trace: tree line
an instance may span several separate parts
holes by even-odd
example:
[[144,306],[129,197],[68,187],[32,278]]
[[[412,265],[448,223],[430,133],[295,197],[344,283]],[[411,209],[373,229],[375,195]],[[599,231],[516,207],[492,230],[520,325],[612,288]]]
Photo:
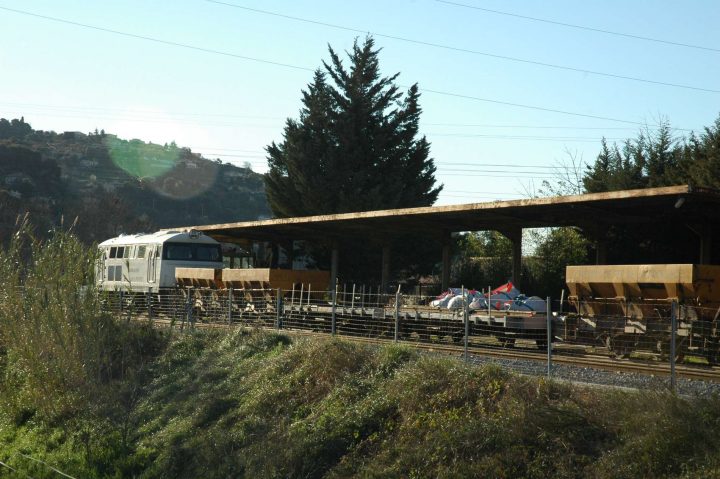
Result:
[[[420,105],[417,84],[412,85],[403,96],[395,82],[399,74],[385,77],[379,73],[379,52],[372,38],[367,36],[363,41],[357,40],[347,54],[348,66],[330,46],[328,62],[323,62],[302,94],[302,105],[298,119],[288,118],[281,142],[272,142],[267,148],[269,170],[264,179],[269,205],[276,217],[300,216],[433,205],[442,189],[435,179],[436,168],[430,153],[430,143],[419,132]],[[571,188],[576,194],[686,184],[720,188],[720,116],[714,124],[687,137],[678,136],[668,121],[661,121],[657,128],[644,128],[634,137],[610,146],[604,138],[596,161],[574,175],[578,183]],[[577,228],[558,228],[530,235],[533,257],[524,264],[525,282],[539,294],[555,293],[563,286],[565,265],[587,263],[594,255],[595,244]],[[607,235],[610,262],[692,262],[694,253],[687,246],[696,240],[689,230],[675,231],[670,238],[666,228],[652,229],[624,226],[610,228]],[[453,282],[481,286],[498,283],[510,275],[510,249],[508,240],[497,233],[463,233],[456,238]],[[394,271],[404,279],[437,270],[439,240],[419,239],[408,236],[394,241]],[[340,245],[341,257],[340,273],[343,279],[364,280],[377,279],[379,268],[379,247],[360,240],[349,240]],[[327,268],[328,247],[316,246],[309,252],[318,258],[318,266]],[[567,179],[562,174],[554,185],[545,185],[545,192],[567,191]]]

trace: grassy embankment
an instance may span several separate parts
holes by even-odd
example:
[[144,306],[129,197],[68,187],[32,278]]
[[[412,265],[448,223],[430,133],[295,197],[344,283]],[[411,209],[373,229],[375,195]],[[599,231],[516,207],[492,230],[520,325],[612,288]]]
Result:
[[[59,234],[49,243],[2,252],[0,269],[14,280],[2,283],[0,313],[0,456],[0,477],[59,477],[50,466],[78,478],[105,477],[539,477],[720,477],[720,399],[685,399],[659,392],[638,394],[583,389],[517,376],[492,367],[468,367],[454,360],[424,357],[405,347],[373,348],[333,339],[292,341],[286,336],[255,331],[203,332],[173,336],[142,326],[113,321],[99,313],[99,300],[94,294],[72,294],[73,286],[87,280],[87,268],[93,258],[67,235]],[[38,293],[17,294],[16,285],[36,286]],[[20,255],[28,266],[19,266]]]

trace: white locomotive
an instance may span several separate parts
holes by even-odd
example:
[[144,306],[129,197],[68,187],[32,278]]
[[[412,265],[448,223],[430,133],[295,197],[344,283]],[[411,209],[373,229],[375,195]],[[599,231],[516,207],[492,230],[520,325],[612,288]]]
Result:
[[195,230],[188,231],[160,231],[150,234],[122,235],[105,241],[99,244],[100,254],[96,274],[96,278],[99,289],[157,293],[163,289],[176,287],[175,267],[222,268],[223,262],[221,244],[207,235]]

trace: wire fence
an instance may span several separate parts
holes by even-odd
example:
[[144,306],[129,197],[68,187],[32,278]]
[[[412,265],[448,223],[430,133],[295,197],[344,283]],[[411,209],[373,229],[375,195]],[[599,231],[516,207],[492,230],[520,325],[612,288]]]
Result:
[[439,352],[462,354],[467,361],[495,363],[522,373],[554,375],[564,364],[609,370],[626,370],[669,377],[667,386],[674,388],[678,378],[687,372],[678,370],[678,366],[700,368],[719,363],[717,322],[720,309],[679,304],[675,301],[633,301],[612,300],[580,301],[572,298],[560,300],[531,298],[520,305],[517,300],[496,301],[491,291],[451,290],[441,297],[403,293],[399,287],[393,294],[383,293],[380,288],[351,285],[338,286],[335,291],[313,289],[308,285],[299,284],[288,291],[273,289],[230,289],[188,288],[169,290],[159,294],[120,292],[108,294],[104,304],[108,311],[128,320],[146,318],[182,329],[195,327],[201,324],[269,328],[324,333],[373,341],[391,341],[413,345]]

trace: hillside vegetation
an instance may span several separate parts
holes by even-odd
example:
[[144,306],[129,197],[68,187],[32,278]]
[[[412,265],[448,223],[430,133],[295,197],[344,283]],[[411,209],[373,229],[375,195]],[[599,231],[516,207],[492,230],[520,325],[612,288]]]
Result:
[[635,394],[575,388],[517,376],[492,367],[467,367],[453,360],[423,357],[408,349],[390,346],[374,349],[339,340],[292,341],[284,335],[237,331],[229,334],[199,332],[170,338],[167,346],[143,375],[123,387],[120,399],[103,394],[100,401],[73,415],[49,421],[37,412],[14,416],[4,409],[0,434],[0,461],[34,477],[55,477],[45,463],[77,477],[209,478],[244,477],[593,477],[600,478],[671,477],[718,477],[720,469],[717,428],[720,423],[720,402],[716,399],[683,399],[664,393]]
[[13,230],[17,216],[29,212],[42,235],[65,220],[67,224],[79,218],[74,232],[85,242],[100,241],[124,232],[131,233],[167,227],[249,220],[269,216],[262,176],[249,169],[206,159],[188,149],[173,144],[159,145],[136,140],[124,140],[103,131],[87,134],[79,132],[56,133],[51,131],[34,130],[23,120],[0,120],[0,240],[6,239]]

